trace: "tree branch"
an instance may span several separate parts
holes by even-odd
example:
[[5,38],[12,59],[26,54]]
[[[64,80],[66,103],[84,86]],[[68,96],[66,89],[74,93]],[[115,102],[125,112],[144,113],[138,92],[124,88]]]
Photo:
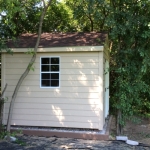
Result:
[[2,92],[0,99],[2,99],[4,94],[7,87],[7,82],[5,86],[5,87]]

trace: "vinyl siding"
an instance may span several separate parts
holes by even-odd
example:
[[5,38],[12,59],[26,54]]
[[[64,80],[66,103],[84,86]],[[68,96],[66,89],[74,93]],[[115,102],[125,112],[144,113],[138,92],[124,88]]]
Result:
[[[28,75],[23,82],[18,92],[14,107],[13,116],[11,124],[13,125],[34,126],[40,126],[63,127],[84,128],[88,128],[103,129],[103,78],[103,66],[103,56],[101,56],[102,52],[68,52],[64,53],[60,53],[38,53],[37,56],[36,61],[33,66],[34,66],[34,71],[31,70]],[[12,56],[8,54],[2,54],[5,59],[3,60],[5,64],[3,67],[3,88],[6,82],[8,86],[5,95],[9,99],[5,104],[4,116],[3,118],[4,124],[6,124],[10,102],[11,97],[16,84],[20,76],[24,71],[31,57],[32,56],[22,53],[14,53],[14,55]],[[60,56],[60,88],[40,88],[40,56]]]

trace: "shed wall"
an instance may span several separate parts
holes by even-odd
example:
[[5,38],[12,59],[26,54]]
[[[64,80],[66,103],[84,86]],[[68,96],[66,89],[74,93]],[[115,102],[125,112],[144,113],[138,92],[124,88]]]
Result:
[[[11,125],[36,126],[66,127],[81,128],[88,128],[103,129],[103,66],[103,57],[102,52],[68,52],[66,53],[38,53],[37,56],[36,61],[33,66],[34,66],[34,71],[31,70],[28,75],[23,82],[20,88],[15,102]],[[8,87],[4,96],[8,97],[8,101],[5,103],[3,120],[4,124],[6,124],[10,102],[11,97],[13,93],[15,86],[18,80],[25,69],[31,57],[23,53],[14,53],[14,55],[12,56],[8,54],[2,54],[3,67],[2,80],[2,86],[4,87],[5,83],[7,83]],[[60,88],[40,88],[40,56],[60,56]]]

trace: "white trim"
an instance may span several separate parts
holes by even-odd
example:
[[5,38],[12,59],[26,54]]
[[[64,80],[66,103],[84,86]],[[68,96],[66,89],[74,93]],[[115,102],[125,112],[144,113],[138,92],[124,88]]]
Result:
[[[104,51],[104,46],[69,46],[67,47],[56,47],[42,48],[38,48],[37,52],[82,52],[84,51],[89,52],[100,51]],[[14,52],[27,52],[29,48],[12,48],[10,49]]]
[[[103,91],[104,93],[103,88],[103,53],[99,52],[98,53],[98,59],[99,59],[98,63],[99,63],[98,67],[99,73],[98,72],[99,80],[99,100],[100,104],[99,104],[101,108],[100,107],[99,114],[99,130],[101,130],[102,129],[105,122],[104,118],[103,120],[104,116],[103,118],[104,109],[103,106],[104,108],[103,97],[104,94]],[[102,83],[101,81],[102,79]]]
[[105,89],[105,94],[104,92],[105,96],[105,103],[104,101],[105,107],[105,117],[106,119],[109,114],[109,62],[106,58],[105,60],[105,67],[104,72],[105,76],[104,74]]
[[[60,70],[61,66],[60,68],[61,61],[60,56],[41,56],[40,59],[40,88],[60,88]],[[42,87],[41,82],[41,72],[42,74],[41,67],[41,59],[44,58],[59,58],[59,71],[58,71],[55,73],[59,73],[59,86],[55,87],[50,87],[52,86],[46,87]],[[45,71],[44,73],[46,73]],[[50,73],[49,71],[48,73]]]

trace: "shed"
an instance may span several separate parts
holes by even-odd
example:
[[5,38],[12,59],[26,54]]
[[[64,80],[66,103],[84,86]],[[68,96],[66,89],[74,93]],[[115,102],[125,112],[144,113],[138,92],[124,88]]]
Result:
[[[79,128],[95,129],[102,130],[105,123],[105,119],[109,113],[109,74],[108,70],[109,66],[109,54],[107,44],[108,43],[107,34],[103,33],[42,33],[36,60],[33,66],[35,71],[31,70],[23,82],[20,88],[16,98],[13,112],[11,125],[18,126],[50,127]],[[30,59],[31,55],[24,53],[34,48],[37,36],[36,34],[23,34],[18,39],[15,44],[11,41],[8,42],[8,46],[13,50],[13,55],[3,52],[2,55],[2,90],[7,82],[8,86],[5,93],[5,97],[9,97],[5,104],[4,109],[3,122],[6,126],[11,97],[15,88],[17,82],[27,66]]]

